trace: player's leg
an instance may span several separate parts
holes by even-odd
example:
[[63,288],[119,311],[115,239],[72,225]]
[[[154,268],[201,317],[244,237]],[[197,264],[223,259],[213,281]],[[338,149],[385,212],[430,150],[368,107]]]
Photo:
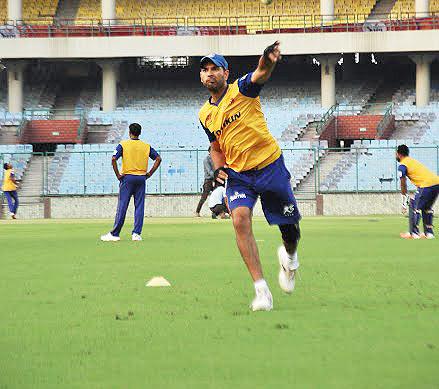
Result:
[[237,245],[249,272],[254,282],[263,279],[263,274],[258,251],[252,228],[252,210],[247,207],[241,207],[233,209],[233,223],[235,231]]
[[213,188],[212,180],[205,180],[203,184],[203,189],[202,194],[196,209],[196,214],[198,217],[201,211],[202,207],[206,201],[210,192],[214,189]]
[[262,171],[259,178],[261,195],[261,201],[264,213],[267,220],[271,225],[278,225],[282,235],[283,246],[278,249],[278,256],[280,268],[279,275],[279,285],[285,292],[290,293],[294,290],[295,284],[295,275],[299,265],[297,250],[300,233],[299,222],[301,217],[297,205],[290,183],[291,176],[286,168],[282,156],[277,161]]
[[428,188],[424,188],[422,195],[419,201],[419,206],[422,211],[422,216],[424,228],[425,237],[429,239],[434,239],[433,220],[434,215],[433,208],[434,204],[438,196],[439,192],[439,185]]
[[421,188],[416,192],[414,200],[410,200],[410,205],[412,208],[411,216],[410,221],[410,228],[411,226],[410,232],[412,236],[412,238],[416,239],[420,237],[419,229],[419,225],[421,218],[421,210],[419,206],[422,198],[423,189]]
[[117,209],[115,220],[113,228],[111,232],[101,237],[101,240],[106,241],[115,241],[120,240],[119,236],[124,223],[131,195],[131,184],[129,181],[129,176],[124,176],[121,180],[119,186],[119,193]]
[[267,284],[263,277],[263,273],[258,250],[252,228],[252,210],[257,199],[257,195],[251,186],[251,181],[245,173],[238,173],[228,168],[227,172],[229,177],[227,182],[226,193],[230,210],[231,210],[237,245],[244,262],[253,280],[255,289],[256,296],[251,305],[252,311],[263,310],[271,310],[273,306],[272,296]]
[[13,214],[16,215],[18,209],[19,203],[19,201],[17,191],[13,191],[12,190],[11,195],[14,201],[13,210]]
[[145,195],[146,185],[146,181],[144,177],[140,176],[139,177],[135,186],[134,191],[134,204],[135,208],[134,223],[134,228],[132,232],[132,240],[139,241],[141,240],[141,235],[143,226],[144,218]]
[[12,216],[16,213],[14,213],[14,208],[13,199],[11,193],[13,192],[9,191],[4,191],[4,194],[6,198],[8,206],[9,211],[11,216]]

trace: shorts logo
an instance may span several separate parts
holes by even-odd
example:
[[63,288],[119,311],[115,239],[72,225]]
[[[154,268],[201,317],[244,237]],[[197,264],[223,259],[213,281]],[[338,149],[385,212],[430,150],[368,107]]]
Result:
[[283,212],[284,216],[293,216],[294,214],[295,208],[294,204],[284,205]]
[[245,199],[246,197],[245,193],[241,193],[235,192],[234,195],[230,196],[230,202],[232,202],[236,200],[237,199]]

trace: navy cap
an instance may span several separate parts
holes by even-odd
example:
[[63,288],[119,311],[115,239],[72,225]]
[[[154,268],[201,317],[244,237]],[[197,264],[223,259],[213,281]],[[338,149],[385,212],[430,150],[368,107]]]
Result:
[[228,70],[228,64],[226,60],[222,55],[216,54],[211,54],[207,56],[206,56],[201,59],[200,64],[201,65],[206,62],[209,61],[213,63],[217,66],[219,67],[223,67],[226,70]]

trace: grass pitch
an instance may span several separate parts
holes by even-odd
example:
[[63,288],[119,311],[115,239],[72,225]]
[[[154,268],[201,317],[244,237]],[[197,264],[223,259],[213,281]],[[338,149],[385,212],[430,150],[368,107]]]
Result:
[[[439,388],[439,241],[401,241],[397,235],[407,226],[403,218],[369,218],[308,218],[303,221],[300,251],[301,269],[295,292],[290,296],[282,294],[277,285],[278,264],[275,253],[280,242],[278,230],[257,219],[254,227],[267,280],[272,289],[275,311],[251,313],[247,307],[253,296],[253,288],[237,250],[230,221],[175,219],[146,221],[143,243],[129,241],[132,222],[127,221],[120,243],[102,243],[97,239],[111,227],[111,221],[0,222],[0,388],[307,388]],[[163,275],[172,283],[171,288],[145,288],[145,282],[155,275]]]

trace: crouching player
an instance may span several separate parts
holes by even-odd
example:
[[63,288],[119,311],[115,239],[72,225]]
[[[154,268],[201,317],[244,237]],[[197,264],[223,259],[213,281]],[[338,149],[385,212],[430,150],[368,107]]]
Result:
[[[409,215],[409,232],[401,233],[400,236],[405,239],[418,239],[422,237],[419,231],[419,222],[422,215],[425,238],[432,239],[435,237],[433,227],[433,206],[439,194],[439,177],[428,169],[418,161],[409,156],[409,148],[405,145],[401,145],[397,147],[396,158],[399,163],[398,171],[401,182],[401,190],[403,201],[403,213],[407,212],[407,207],[411,208]],[[407,176],[417,188],[414,198],[411,200],[407,190]]]

